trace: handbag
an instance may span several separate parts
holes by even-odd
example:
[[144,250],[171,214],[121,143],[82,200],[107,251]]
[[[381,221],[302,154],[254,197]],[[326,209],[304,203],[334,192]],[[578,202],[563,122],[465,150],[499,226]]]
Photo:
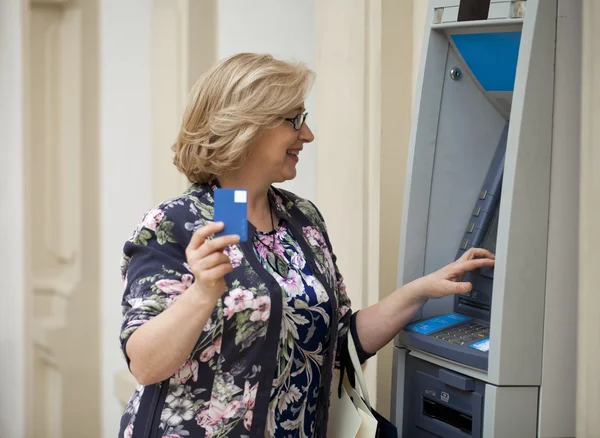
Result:
[[365,379],[351,333],[347,333],[346,342],[348,348],[341,350],[348,354],[342,354],[340,361],[340,370],[335,372],[332,379],[332,385],[333,390],[330,404],[327,438],[398,438],[397,427],[390,422],[372,408]]

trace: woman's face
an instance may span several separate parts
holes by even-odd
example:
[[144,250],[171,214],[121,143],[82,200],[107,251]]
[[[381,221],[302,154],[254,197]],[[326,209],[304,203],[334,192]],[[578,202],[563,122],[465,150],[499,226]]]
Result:
[[[309,143],[314,140],[314,136],[307,124],[303,123],[299,130],[295,130],[292,122],[285,120],[279,126],[265,130],[252,147],[245,165],[260,172],[256,173],[267,179],[269,184],[282,182],[296,178],[296,166],[301,158],[301,152],[305,143]],[[284,118],[292,119],[304,113],[304,109],[299,109],[284,115]]]

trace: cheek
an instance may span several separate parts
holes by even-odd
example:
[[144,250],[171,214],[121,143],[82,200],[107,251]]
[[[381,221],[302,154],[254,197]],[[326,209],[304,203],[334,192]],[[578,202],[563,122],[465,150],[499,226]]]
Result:
[[259,142],[254,145],[251,152],[252,159],[257,165],[269,163],[273,164],[278,163],[283,163],[287,156],[287,150],[297,141],[297,135],[288,132],[288,130],[282,130],[276,133],[271,131],[270,135],[264,135]]
[[292,135],[288,135],[285,140],[281,142],[280,146],[280,150],[283,155],[287,154],[287,151],[297,143],[298,137],[298,136],[294,134]]
[[255,154],[253,161],[259,166],[266,166],[264,165],[272,166],[278,164],[282,164],[287,156],[287,148],[274,146],[267,150],[263,150],[259,153]]
[[274,144],[272,148],[267,152],[268,156],[264,158],[273,163],[282,163],[286,161],[288,149],[295,143],[292,141],[289,142],[279,142],[278,144]]

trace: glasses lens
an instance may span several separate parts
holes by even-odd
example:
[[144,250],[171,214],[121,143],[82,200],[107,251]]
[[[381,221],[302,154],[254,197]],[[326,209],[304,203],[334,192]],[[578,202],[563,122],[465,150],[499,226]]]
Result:
[[305,114],[300,114],[297,116],[296,117],[294,121],[294,126],[296,130],[300,130],[305,121],[307,114],[308,113],[303,113]]

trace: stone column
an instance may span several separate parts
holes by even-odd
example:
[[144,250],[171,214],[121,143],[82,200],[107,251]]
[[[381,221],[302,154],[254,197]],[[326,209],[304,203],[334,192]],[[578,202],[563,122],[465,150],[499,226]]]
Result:
[[600,263],[600,233],[598,229],[598,223],[600,215],[600,148],[598,144],[600,140],[600,87],[598,83],[598,75],[600,71],[600,28],[593,26],[597,17],[600,21],[600,4],[595,0],[583,0],[582,68],[582,102],[580,196],[579,287],[578,370],[577,407],[577,437],[600,437],[600,373],[598,366],[600,359],[600,285],[597,274]]

